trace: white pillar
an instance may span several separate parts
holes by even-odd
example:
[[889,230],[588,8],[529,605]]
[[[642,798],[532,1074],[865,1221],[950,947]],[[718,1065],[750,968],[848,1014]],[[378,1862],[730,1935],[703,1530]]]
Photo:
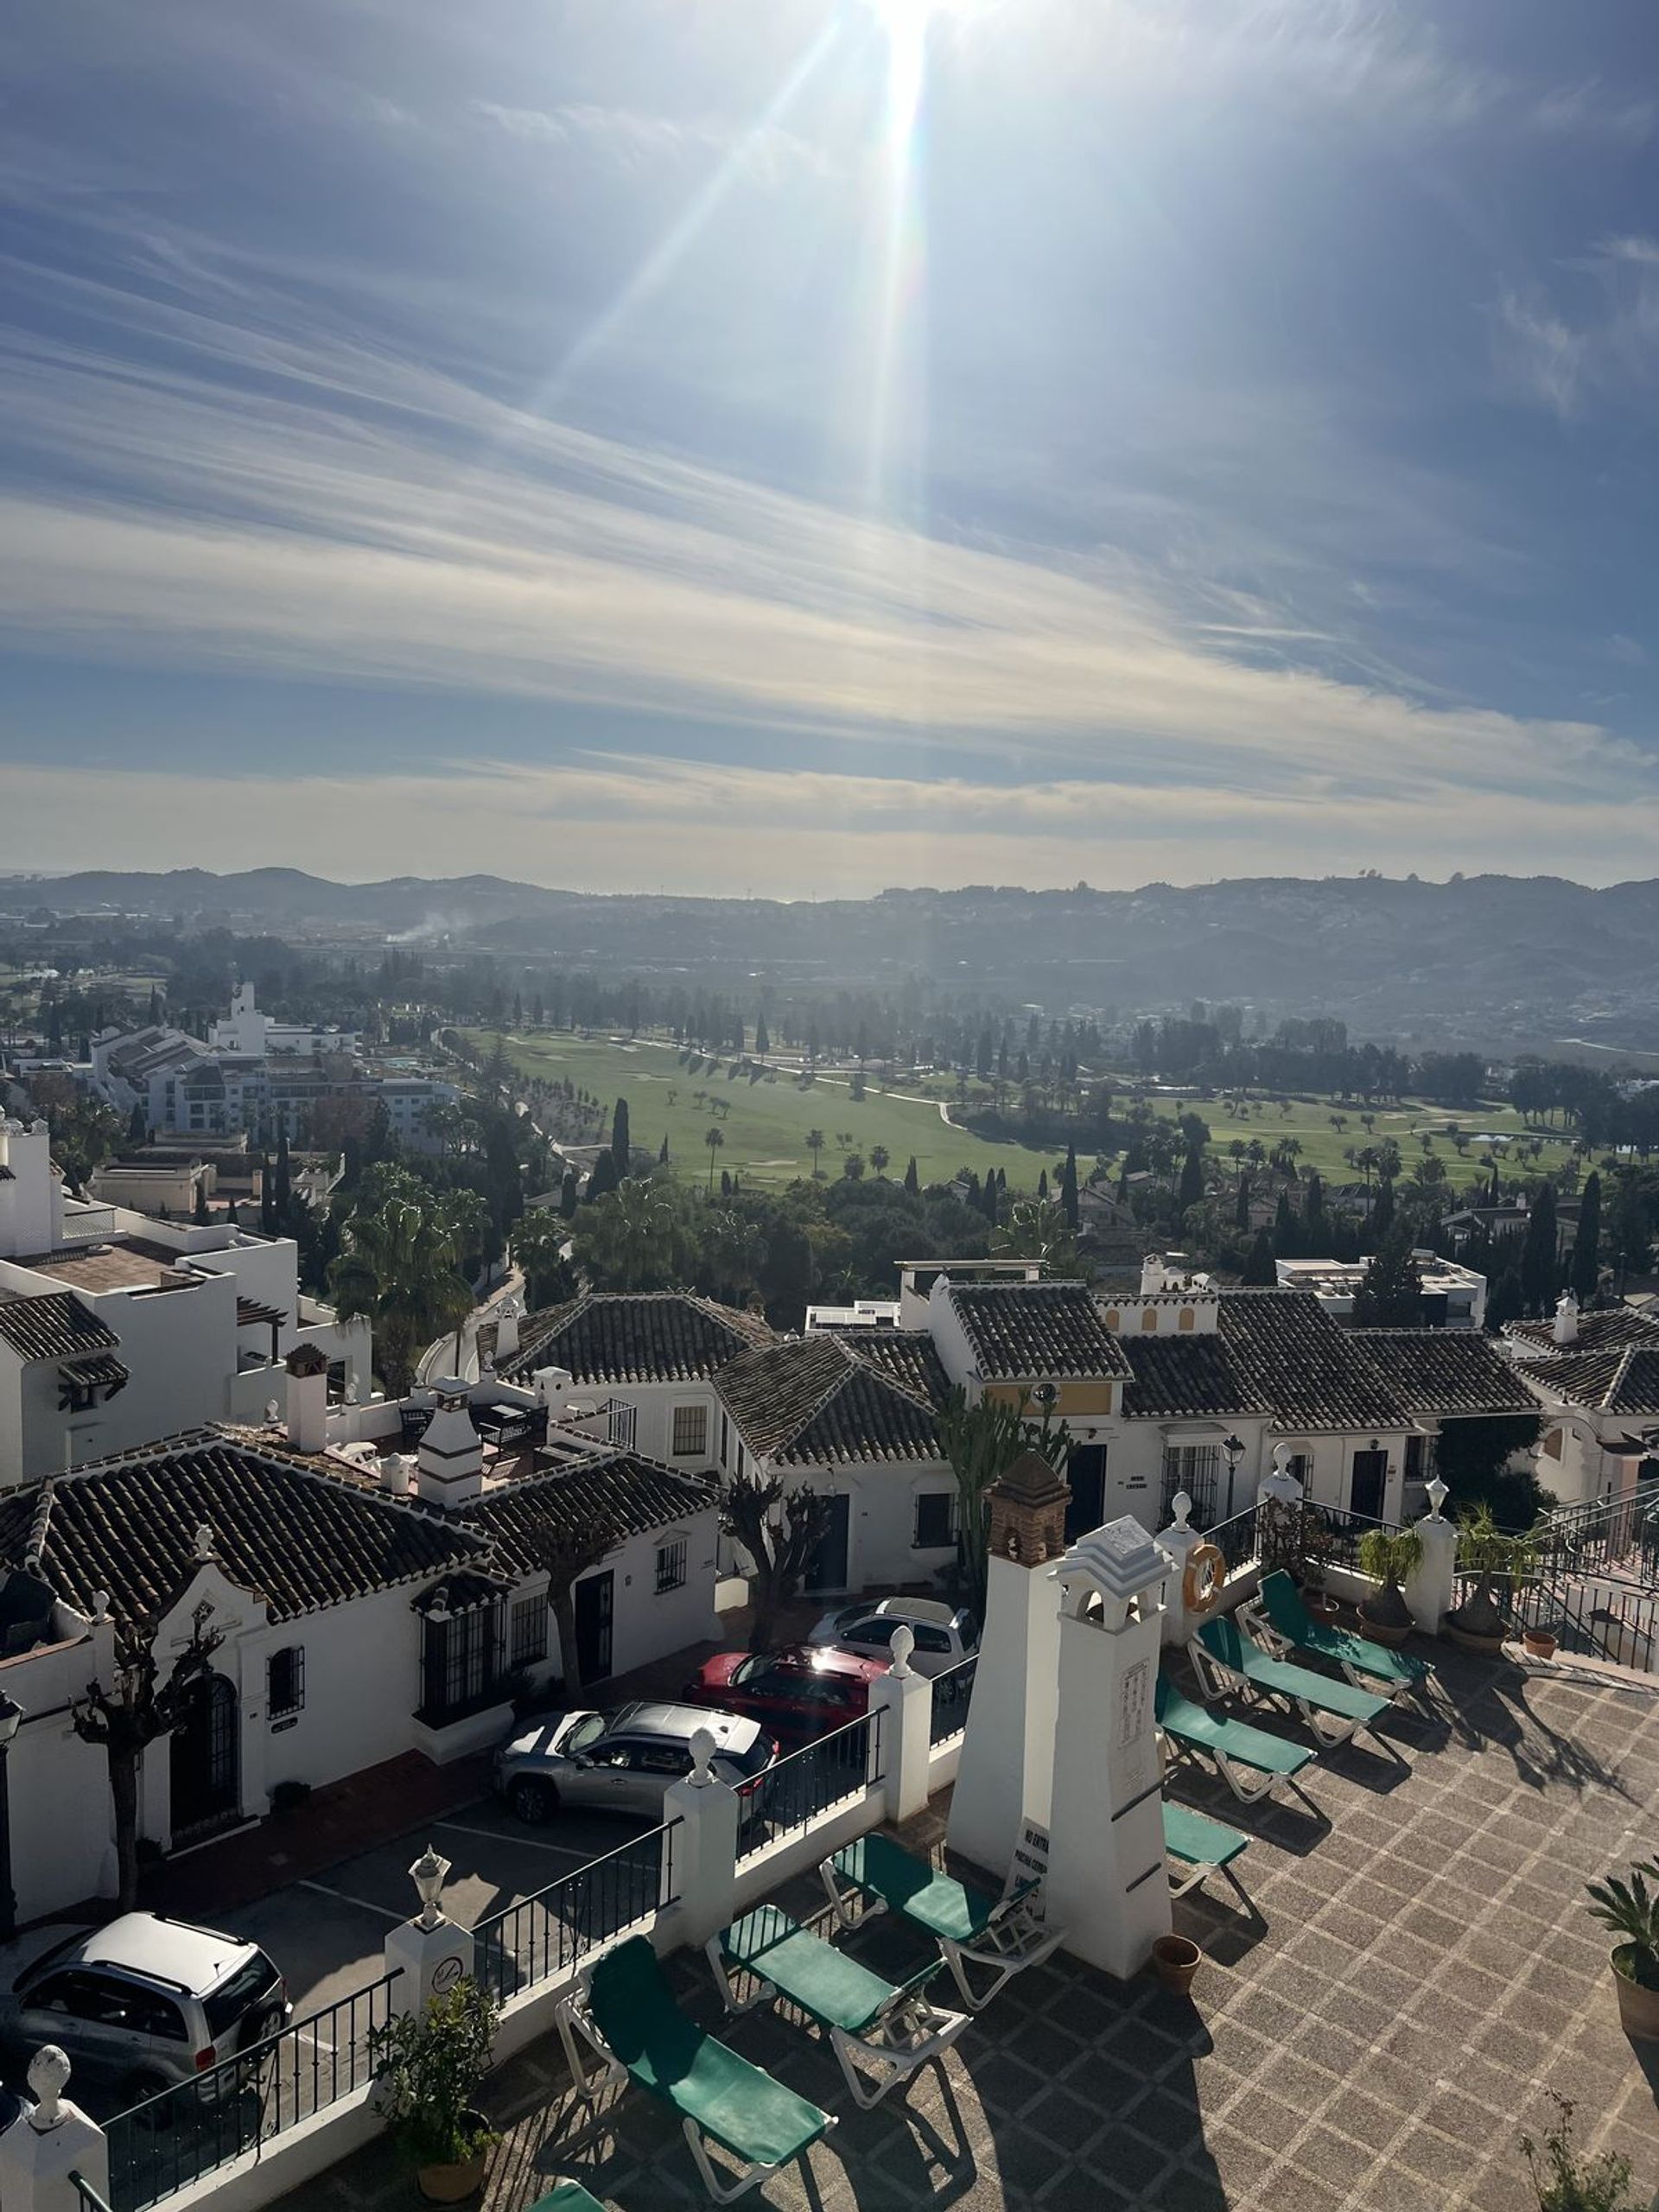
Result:
[[8,2212],[81,2212],[80,2199],[69,2175],[78,2173],[107,2203],[110,2188],[107,2139],[101,2127],[61,2094],[72,2070],[67,2056],[59,2047],[48,2045],[37,2051],[28,2069],[29,2088],[38,2101],[0,2136],[0,2199]]
[[392,1929],[385,1943],[385,1972],[402,1972],[391,1987],[388,2004],[392,2013],[423,2013],[430,1998],[443,1996],[474,1971],[475,1947],[473,1931],[448,1920],[441,1910],[438,1899],[450,1864],[430,1847],[409,1871],[423,1899],[423,1910],[417,1916]]
[[1161,1554],[1137,1522],[1127,1515],[1073,1545],[1052,1573],[1063,1592],[1059,1633],[1059,1681],[1046,1898],[1047,1917],[1066,1929],[1065,1948],[1122,1980],[1146,1964],[1154,1942],[1172,1929],[1154,1710],[1163,1611],[1159,1595],[1166,1572]]
[[1190,1630],[1183,1595],[1184,1575],[1190,1555],[1206,1539],[1187,1523],[1192,1503],[1189,1495],[1182,1491],[1172,1501],[1173,1524],[1157,1535],[1157,1547],[1170,1560],[1171,1571],[1165,1586],[1162,1643],[1168,1647],[1184,1649]]
[[914,1646],[914,1632],[902,1624],[891,1637],[893,1663],[889,1672],[870,1685],[869,1710],[873,1717],[880,1713],[880,1751],[887,1819],[893,1823],[908,1820],[923,1811],[927,1805],[932,1703],[931,1683],[912,1669],[910,1660]]
[[709,1764],[715,1749],[714,1738],[704,1729],[695,1732],[691,1745],[696,1763],[692,1773],[670,1785],[664,1800],[664,1821],[678,1821],[672,1840],[673,1872],[683,1940],[688,1946],[698,1946],[729,1925],[734,1918],[740,1804],[736,1791],[713,1775]]
[[1453,1608],[1458,1529],[1444,1517],[1441,1509],[1447,1493],[1445,1484],[1436,1478],[1427,1486],[1432,1511],[1414,1525],[1423,1546],[1423,1560],[1417,1571],[1405,1580],[1402,1592],[1417,1629],[1428,1635],[1440,1635],[1446,1615]]
[[297,1346],[287,1356],[286,1422],[288,1442],[294,1450],[306,1453],[322,1452],[327,1446],[327,1358],[315,1344],[308,1343]]
[[1001,1879],[1007,1876],[1023,1825],[1047,1826],[1052,1783],[1059,1654],[1059,1592],[1046,1569],[1064,1550],[1064,1522],[1070,1491],[1039,1454],[1025,1454],[989,1491],[990,1531],[984,1626],[948,1823],[949,1847]]

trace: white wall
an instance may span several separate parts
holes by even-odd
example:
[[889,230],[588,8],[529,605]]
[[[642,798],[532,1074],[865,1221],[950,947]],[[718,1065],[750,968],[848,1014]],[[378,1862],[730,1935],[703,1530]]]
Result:
[[[632,1406],[637,1410],[633,1451],[691,1475],[710,1473],[718,1467],[721,1405],[712,1382],[603,1384],[577,1379],[568,1389],[553,1393],[549,1399],[551,1419],[562,1421],[566,1403],[601,1404],[612,1400]],[[698,1405],[706,1410],[705,1448],[694,1453],[676,1455],[671,1447],[674,1409]],[[609,1440],[604,1421],[591,1418],[574,1424],[578,1433],[602,1443]]]
[[113,1889],[114,1853],[105,1753],[74,1735],[68,1707],[95,1675],[108,1673],[112,1637],[107,1627],[83,1634],[78,1640],[0,1662],[0,1686],[25,1708],[25,1717],[8,1755],[13,1874],[21,1923]]

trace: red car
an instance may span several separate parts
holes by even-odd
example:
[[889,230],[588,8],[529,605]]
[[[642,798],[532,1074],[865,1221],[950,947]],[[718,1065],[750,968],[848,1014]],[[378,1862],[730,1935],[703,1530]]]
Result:
[[683,1694],[687,1701],[752,1718],[792,1749],[864,1716],[868,1707],[870,1683],[888,1672],[888,1662],[824,1647],[800,1646],[770,1654],[721,1653],[709,1659]]

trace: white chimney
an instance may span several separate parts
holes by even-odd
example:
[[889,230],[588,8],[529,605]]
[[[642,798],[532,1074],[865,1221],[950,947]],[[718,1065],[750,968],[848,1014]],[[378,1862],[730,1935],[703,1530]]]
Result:
[[533,1386],[541,1402],[550,1409],[556,1408],[573,1385],[574,1376],[570,1370],[556,1366],[537,1369],[533,1376]]
[[519,1340],[518,1325],[524,1309],[516,1297],[510,1295],[499,1302],[496,1309],[497,1323],[494,1363],[499,1368],[517,1353]]
[[287,1440],[291,1448],[302,1452],[322,1452],[327,1445],[327,1390],[328,1363],[326,1354],[314,1344],[300,1344],[287,1356]]
[[1575,1296],[1570,1289],[1562,1294],[1556,1306],[1553,1327],[1553,1338],[1555,1345],[1566,1347],[1574,1344],[1578,1341],[1580,1308]]
[[483,1486],[483,1445],[471,1421],[467,1386],[459,1382],[438,1385],[438,1403],[431,1421],[420,1440],[417,1453],[417,1488],[421,1500],[449,1510],[471,1503],[481,1496]]
[[410,1493],[416,1461],[413,1455],[388,1453],[380,1460],[381,1485],[388,1494],[406,1498]]

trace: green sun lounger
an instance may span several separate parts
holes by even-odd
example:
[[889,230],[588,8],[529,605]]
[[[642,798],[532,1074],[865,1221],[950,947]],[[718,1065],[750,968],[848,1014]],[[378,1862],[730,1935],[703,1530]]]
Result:
[[1232,1870],[1232,1863],[1248,1849],[1249,1839],[1236,1830],[1188,1808],[1166,1800],[1162,1808],[1166,1853],[1170,1864],[1171,1895],[1177,1898],[1200,1886],[1211,1872],[1223,1872],[1253,1912],[1255,1909]]
[[[860,1838],[820,1864],[820,1875],[837,1919],[844,1928],[855,1924],[849,1907],[853,1893],[862,1897],[867,1912],[890,1910],[933,1937],[970,2012],[989,2001],[1014,1974],[1047,1958],[1061,1943],[1065,1931],[1048,1925],[1041,1916],[1039,1885],[1033,1881],[1012,1882],[1000,1899],[970,1888],[878,1832]],[[977,1992],[968,1970],[982,1968],[989,1979]]]
[[[851,2094],[861,2108],[872,2108],[890,2089],[949,2047],[968,2024],[969,2014],[940,2011],[924,1993],[944,1964],[938,1957],[903,1985],[893,1985],[774,1907],[766,1904],[744,1916],[705,1946],[720,1991],[729,2010],[743,2012],[773,1996],[782,1996],[827,2031]],[[730,1972],[740,1969],[760,1982],[758,1994],[741,2003],[733,1992]]]
[[1374,1730],[1376,1720],[1390,1709],[1390,1700],[1269,1656],[1259,1649],[1230,1616],[1218,1616],[1204,1622],[1186,1646],[1205,1697],[1211,1700],[1236,1690],[1263,1697],[1285,1699],[1300,1715],[1320,1745],[1329,1746],[1348,1741],[1362,1730]]
[[1211,1759],[1234,1794],[1242,1802],[1255,1802],[1287,1784],[1316,1758],[1315,1753],[1272,1733],[1219,1715],[1185,1698],[1161,1675],[1154,1691],[1155,1719],[1167,1738],[1191,1751],[1200,1751]]
[[1262,1579],[1256,1598],[1240,1608],[1240,1618],[1247,1618],[1254,1633],[1279,1657],[1295,1650],[1334,1662],[1352,1683],[1373,1683],[1391,1696],[1420,1688],[1434,1672],[1430,1661],[1384,1646],[1363,1636],[1315,1621],[1308,1612],[1288,1573],[1277,1568]]
[[[574,2085],[586,2102],[607,2083],[627,2078],[676,2111],[702,2180],[716,2202],[728,2203],[804,2153],[836,2124],[833,2118],[761,2070],[686,2018],[676,2005],[647,1938],[634,1936],[605,1953],[582,1970],[556,2019]],[[735,2180],[722,2180],[710,2164],[704,2139],[716,2143],[742,2164]],[[578,2038],[588,2044],[601,2063],[590,2073],[578,2050]]]
[[531,2208],[529,2212],[604,2212],[604,2209],[585,2187],[573,2180],[562,2180]]

